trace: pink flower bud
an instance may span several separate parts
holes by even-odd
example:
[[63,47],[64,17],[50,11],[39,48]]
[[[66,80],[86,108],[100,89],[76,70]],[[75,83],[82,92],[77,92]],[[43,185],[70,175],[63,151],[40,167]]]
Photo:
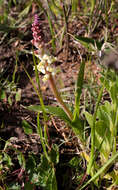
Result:
[[43,34],[41,28],[41,24],[39,22],[39,18],[37,14],[34,16],[34,19],[31,30],[32,30],[33,34],[33,40],[31,41],[33,45],[37,48],[40,47],[38,46],[42,44],[43,45],[44,44],[43,39]]

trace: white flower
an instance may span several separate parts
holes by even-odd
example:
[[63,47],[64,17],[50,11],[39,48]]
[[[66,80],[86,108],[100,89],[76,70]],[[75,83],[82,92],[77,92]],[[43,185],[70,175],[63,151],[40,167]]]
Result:
[[39,64],[37,66],[37,70],[42,73],[44,74],[43,81],[46,82],[49,78],[49,74],[46,74],[46,72],[49,72],[53,75],[57,74],[56,73],[55,69],[52,67],[50,65],[57,60],[54,56],[52,56],[48,55],[48,52],[46,55],[46,51],[45,53],[41,50],[43,49],[35,51],[35,54],[40,60]]
[[46,69],[47,71],[51,72],[55,71],[53,70],[55,69],[49,66],[47,66]]
[[56,62],[56,58],[47,54],[44,54],[42,58],[41,57],[41,61],[43,61],[49,64],[52,64],[55,60]]
[[50,56],[46,54],[44,54],[42,58],[43,61],[50,62],[49,58]]
[[55,69],[52,73],[53,77],[56,73],[56,72]]
[[44,81],[42,82],[46,82],[49,78],[49,74],[45,74],[42,80]]
[[41,62],[37,65],[37,70],[44,74],[46,73],[45,70],[44,64],[45,63]]

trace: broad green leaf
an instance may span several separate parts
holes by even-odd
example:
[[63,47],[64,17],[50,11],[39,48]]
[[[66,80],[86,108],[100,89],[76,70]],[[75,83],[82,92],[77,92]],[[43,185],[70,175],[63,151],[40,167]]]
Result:
[[82,140],[80,141],[83,141],[84,129],[84,121],[83,121],[77,117],[76,116],[75,120],[70,123],[71,126],[74,132],[77,136],[80,136],[78,137]]
[[117,102],[118,101],[117,98],[118,92],[118,88],[116,84],[117,83],[112,83],[112,85],[110,89],[110,92],[111,98],[113,102]]
[[[66,114],[63,110],[63,109],[59,107],[49,106],[45,106],[45,111],[49,114],[55,115],[56,116],[64,120],[69,122],[70,124],[70,120]],[[38,112],[42,112],[42,107],[39,105],[33,105],[26,107],[26,108],[32,111]]]
[[[97,148],[98,150],[101,145],[100,153],[100,157],[102,154],[104,157],[104,161],[105,159],[108,160],[110,152],[111,152],[112,139],[109,128],[107,128],[104,121],[97,121],[96,124],[95,130],[96,128],[95,135],[96,139],[95,140],[95,145]],[[102,146],[101,144],[102,142]]]
[[32,134],[32,132],[33,132],[31,127],[27,121],[25,119],[24,121],[23,119],[22,124],[24,131],[27,135]]
[[105,101],[103,107],[101,108],[105,109],[103,110],[109,114],[111,113],[112,107],[110,103],[111,102]]
[[[49,106],[45,106],[45,109],[46,113],[51,114],[58,117],[63,120],[70,126],[71,126],[75,134],[81,136],[82,138],[83,134],[83,127],[84,129],[83,121],[81,121],[77,116],[74,121],[71,121],[63,110],[63,109],[59,107]],[[42,112],[42,107],[39,105],[33,105],[26,107],[27,109],[33,111],[38,112]]]
[[107,138],[110,134],[110,131],[106,124],[106,122],[102,120],[100,120],[96,122],[96,127],[95,128],[97,135],[98,133],[100,137],[103,138],[106,133]]
[[[106,112],[104,110],[105,107],[104,106],[100,106],[98,110],[97,115],[98,119],[104,121],[105,125],[105,126],[109,127],[110,125],[111,118],[109,114]],[[104,128],[105,128],[105,127],[104,126]]]
[[93,125],[93,116],[89,113],[86,111],[85,110],[84,114],[88,123],[90,127]]

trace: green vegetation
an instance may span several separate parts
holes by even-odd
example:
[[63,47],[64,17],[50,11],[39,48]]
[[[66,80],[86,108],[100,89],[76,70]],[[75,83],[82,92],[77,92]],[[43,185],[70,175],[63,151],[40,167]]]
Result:
[[[84,0],[86,1],[68,0],[40,0],[20,1],[14,0],[6,1],[0,0],[0,50],[3,55],[0,55],[1,64],[0,69],[0,106],[1,115],[0,160],[0,190],[34,190],[38,189],[47,190],[59,190],[104,189],[110,190],[118,188],[118,171],[117,167],[118,159],[118,79],[118,37],[117,33],[118,29],[118,2],[114,0]],[[69,94],[65,91],[61,93],[58,77],[62,72],[60,62],[66,65],[73,64],[75,57],[77,61],[78,74],[76,74],[75,89]],[[15,109],[27,111],[29,115],[32,113],[34,118],[33,122],[29,120],[24,115],[20,114],[20,127],[25,137],[21,137],[21,143],[19,138],[6,133],[7,118],[3,119],[2,115],[6,113],[11,114]],[[35,103],[27,98],[28,103],[23,101],[22,94],[24,86],[22,86],[26,79],[30,83],[34,91],[30,91],[32,98],[34,92],[39,99]],[[69,160],[65,162],[66,158],[61,158],[62,154],[59,147],[72,142],[76,148],[76,153],[71,153]],[[53,133],[51,134],[50,123],[58,131],[61,121],[64,132],[60,132],[64,138],[60,140],[61,137],[58,134],[58,144]],[[34,153],[36,146],[27,143],[25,139],[30,139],[35,133],[38,139],[38,146],[41,145],[41,150]],[[49,98],[47,103],[45,99],[45,94],[50,95],[42,89],[48,87],[49,94],[53,95],[54,102],[50,103]],[[31,151],[27,150],[26,146],[33,147]],[[64,135],[66,130],[69,131],[69,136]],[[64,59],[59,58],[60,51]],[[23,142],[25,148],[19,148]],[[76,52],[73,57],[72,50]],[[67,167],[67,172],[63,170]],[[73,75],[70,71],[69,76]],[[104,98],[107,93],[107,99]],[[72,97],[73,101],[68,97]],[[5,135],[2,134],[5,130]]]

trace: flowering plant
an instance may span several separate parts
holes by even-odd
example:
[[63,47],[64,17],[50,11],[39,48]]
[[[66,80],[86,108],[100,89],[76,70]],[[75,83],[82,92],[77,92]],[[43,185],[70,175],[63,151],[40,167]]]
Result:
[[37,50],[35,51],[34,51],[36,58],[37,56],[40,60],[39,64],[37,66],[38,71],[44,74],[44,76],[43,81],[46,82],[49,78],[50,73],[54,76],[56,74],[56,70],[55,69],[52,65],[56,60],[56,58],[54,56],[50,55],[48,51],[45,47],[45,44],[43,40],[43,34],[41,28],[41,24],[40,26],[38,15],[36,14],[34,18],[34,21],[32,25],[33,39],[32,41],[31,41],[34,46],[35,46]]
[[68,108],[63,101],[56,87],[53,77],[56,73],[56,71],[54,67],[52,65],[56,60],[56,58],[52,55],[50,55],[49,51],[46,49],[45,44],[43,38],[43,34],[41,28],[41,24],[40,26],[38,15],[36,14],[34,18],[34,21],[32,25],[33,38],[32,43],[36,48],[36,51],[34,51],[35,56],[39,58],[40,60],[40,61],[37,66],[37,70],[42,73],[44,74],[43,81],[46,82],[48,80],[52,91],[58,102],[65,112],[70,119],[72,119],[72,114]]

